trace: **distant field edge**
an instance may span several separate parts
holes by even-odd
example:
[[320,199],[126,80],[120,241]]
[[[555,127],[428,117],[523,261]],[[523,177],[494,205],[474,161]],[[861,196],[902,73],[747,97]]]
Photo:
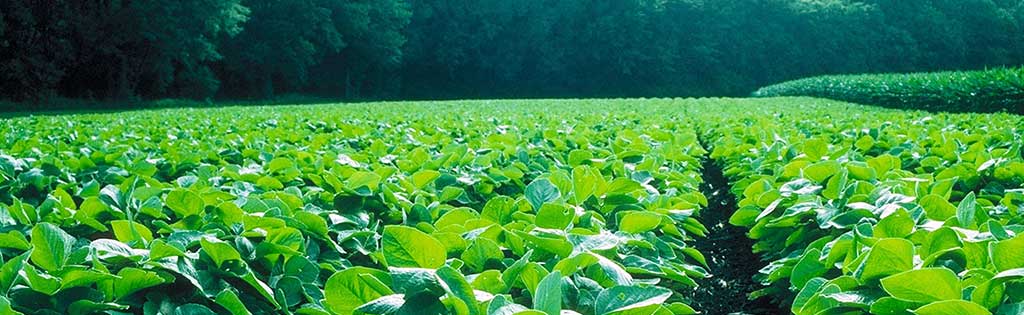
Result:
[[972,71],[950,71],[938,72],[837,75],[818,76],[784,82],[764,87],[754,92],[753,97],[799,96],[810,96],[885,107],[922,110],[937,112],[977,112],[981,113],[1004,112],[1024,115],[1024,67],[1006,67]]

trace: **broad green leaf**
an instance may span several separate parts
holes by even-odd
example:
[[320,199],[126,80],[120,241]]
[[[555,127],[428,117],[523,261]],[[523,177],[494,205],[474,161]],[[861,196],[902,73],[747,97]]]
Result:
[[1020,268],[1024,268],[1024,232],[1014,238],[1007,240],[989,243],[989,255],[997,271],[1003,271]]
[[915,223],[908,212],[903,209],[898,209],[893,213],[879,221],[879,223],[874,226],[874,236],[884,238],[902,238],[907,236],[912,233],[915,227]]
[[[101,303],[88,300],[80,300],[72,302],[67,306],[67,315],[88,315],[100,313],[101,314],[107,311],[124,311],[128,310],[129,306],[115,303]],[[6,314],[1,311],[0,309],[0,314]]]
[[10,248],[23,251],[31,248],[30,244],[25,237],[25,235],[18,231],[11,231],[7,233],[0,233],[0,248]]
[[[486,314],[491,315],[511,315],[520,314],[528,310],[526,307],[508,300],[502,295],[498,295],[491,300],[488,306]],[[537,313],[544,314],[542,311]]]
[[839,172],[841,167],[839,163],[835,161],[821,161],[813,164],[803,169],[803,173],[804,177],[818,183],[823,183],[825,180]]
[[888,238],[877,241],[868,253],[866,258],[859,266],[855,273],[858,279],[862,282],[866,282],[883,277],[909,270],[913,267],[914,247],[913,243],[905,239]]
[[447,293],[455,297],[463,303],[469,315],[479,315],[479,307],[473,289],[462,274],[449,266],[444,266],[437,271],[438,278]]
[[149,228],[140,223],[126,220],[114,220],[109,223],[111,223],[115,237],[119,241],[129,244],[136,244],[140,246],[153,240],[153,235]]
[[[392,295],[383,296],[358,307],[355,311],[361,314],[396,314],[406,303],[404,294],[390,294]],[[338,314],[352,314],[352,312],[346,313],[335,313]]]
[[158,285],[166,282],[165,279],[155,272],[130,267],[120,270],[117,274],[119,278],[114,280],[113,295],[114,299],[120,299],[128,295],[144,289]]
[[346,187],[353,190],[357,190],[357,191],[361,188],[365,188],[372,192],[377,191],[378,189],[381,178],[381,176],[375,173],[371,172],[360,171],[356,172],[349,177],[346,182]]
[[654,229],[661,225],[663,217],[659,214],[645,211],[631,211],[623,214],[618,227],[620,231],[631,233],[643,233]]
[[11,302],[7,299],[5,295],[0,295],[0,314],[7,315],[19,315],[23,313],[17,312],[12,308]]
[[663,303],[672,295],[672,291],[664,288],[647,286],[648,287],[636,286],[616,286],[604,290],[600,292],[595,301],[596,314],[602,315],[609,314],[619,314],[624,311],[644,308],[659,305]]
[[828,271],[828,266],[820,261],[821,251],[817,249],[809,249],[793,268],[791,276],[791,284],[797,288],[803,288],[810,280],[824,275],[824,273]]
[[502,274],[499,270],[491,269],[482,272],[473,276],[471,283],[474,289],[494,294],[502,294],[508,287],[502,279]]
[[428,185],[441,176],[440,172],[433,170],[420,170],[413,174],[411,178],[414,186],[419,189],[422,189]]
[[936,195],[927,195],[920,199],[919,203],[925,211],[929,219],[940,221],[943,221],[954,216],[958,213],[957,207],[953,206],[946,198]]
[[600,173],[587,166],[577,166],[572,169],[573,189],[573,203],[579,205],[597,192],[599,185],[604,183],[604,179],[602,178]]
[[271,173],[275,173],[285,169],[294,167],[294,163],[289,159],[282,157],[277,157],[270,161],[268,165],[267,171]]
[[975,222],[976,210],[977,206],[976,199],[974,192],[970,192],[958,205],[957,210],[957,218],[959,222],[962,227],[971,228],[975,226]]
[[991,315],[991,312],[982,306],[972,302],[960,300],[949,300],[945,301],[935,302],[924,306],[913,311],[916,315]]
[[72,288],[83,286],[91,286],[97,283],[104,282],[108,280],[117,279],[117,276],[111,274],[105,271],[90,270],[83,267],[79,267],[77,268],[66,268],[64,273],[60,275],[61,281],[59,290],[65,290]]
[[439,296],[445,293],[444,289],[439,281],[435,269],[415,268],[403,268],[389,267],[392,288],[395,292],[409,295],[424,292],[430,295]]
[[916,303],[904,301],[891,297],[883,297],[874,302],[870,307],[870,311],[872,314],[883,315],[909,315],[912,313],[909,311],[921,305]]
[[205,204],[202,198],[197,194],[189,190],[183,189],[176,189],[169,192],[165,200],[167,207],[171,209],[179,218],[183,218],[194,215],[203,215]]
[[329,278],[324,286],[324,304],[333,314],[348,315],[361,306],[374,300],[394,293],[377,277],[384,275],[382,271],[361,267],[352,267],[336,273]]
[[231,290],[222,290],[215,298],[215,302],[231,312],[231,315],[252,315],[252,313],[248,310],[243,302],[239,298],[235,291]]
[[172,315],[218,315],[207,307],[199,304],[187,304],[179,306],[175,309]]
[[31,235],[31,243],[33,247],[30,258],[31,262],[37,266],[49,272],[55,272],[61,270],[68,263],[68,259],[75,246],[76,239],[56,225],[44,222],[37,224],[32,228]]
[[389,266],[398,267],[415,267],[436,269],[443,265],[446,259],[446,251],[444,246],[434,238],[416,229],[403,226],[385,226],[382,239],[382,249],[385,259]]
[[504,224],[511,222],[512,218],[512,214],[516,212],[517,210],[515,206],[515,200],[507,196],[497,196],[497,197],[489,199],[481,211],[481,217],[490,220],[495,223]]
[[824,156],[828,154],[828,145],[826,142],[816,139],[811,139],[803,143],[803,150],[809,159],[814,160],[820,160]]
[[996,312],[996,315],[1017,315],[1024,314],[1024,303],[1016,303],[1012,304],[1005,304],[999,307]]
[[485,269],[489,263],[494,264],[500,264],[504,256],[499,246],[495,242],[483,237],[478,237],[473,242],[462,254],[461,258],[465,261],[468,266],[477,271],[481,271]]
[[539,210],[544,203],[554,201],[561,197],[561,195],[557,187],[551,183],[548,179],[537,179],[532,182],[525,188],[524,195],[525,197],[533,207],[535,211]]
[[533,296],[533,308],[541,311],[548,315],[559,315],[562,308],[562,274],[558,271],[554,271],[543,278],[540,282]]
[[881,279],[881,284],[884,290],[894,297],[900,299],[908,301],[928,303],[929,302],[958,299],[961,297],[962,291],[960,280],[957,275],[948,269],[942,268],[924,268],[926,269],[911,270]]
[[27,252],[26,253],[16,256],[10,258],[0,266],[0,296],[5,296],[17,279],[24,266],[24,262],[28,259],[31,253]]
[[208,237],[200,240],[201,248],[213,261],[218,268],[221,267],[224,262],[241,260],[241,255],[235,248],[226,242],[218,239]]
[[536,217],[536,223],[538,227],[554,229],[565,229],[570,225],[575,217],[575,212],[571,209],[561,204],[546,203],[541,205]]

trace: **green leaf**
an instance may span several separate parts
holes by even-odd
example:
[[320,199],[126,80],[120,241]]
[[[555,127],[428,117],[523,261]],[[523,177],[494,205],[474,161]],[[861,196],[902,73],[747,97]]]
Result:
[[958,221],[962,227],[971,228],[975,226],[975,222],[976,212],[977,207],[976,198],[974,192],[970,192],[965,197],[959,204],[957,208],[957,217]]
[[[358,307],[355,311],[361,314],[394,314],[399,311],[406,302],[403,294],[390,294],[392,295],[383,296]],[[338,314],[352,314],[352,312],[347,313],[335,313]]]
[[924,306],[913,311],[916,315],[991,315],[991,312],[979,304],[967,301],[959,300],[949,300],[945,301],[935,302]]
[[31,262],[37,266],[49,272],[56,272],[64,268],[71,253],[74,249],[76,239],[72,236],[53,224],[44,222],[35,225],[31,231],[31,242],[33,248],[30,258]]
[[201,248],[213,261],[218,268],[221,267],[224,262],[239,260],[241,260],[241,255],[235,248],[226,242],[212,237],[208,237],[200,240]]
[[810,160],[819,160],[828,153],[828,145],[826,142],[816,139],[811,139],[803,142],[803,148],[804,152]]
[[557,200],[561,195],[557,187],[551,183],[548,179],[537,179],[530,183],[525,189],[524,193],[525,197],[533,207],[534,210],[539,210],[544,203]]
[[29,288],[37,292],[52,296],[54,294],[60,289],[61,283],[61,279],[47,273],[39,270],[30,264],[23,265],[23,278],[27,283]]
[[898,209],[893,213],[879,221],[875,226],[873,230],[875,237],[886,238],[903,238],[913,232],[915,226],[915,222],[907,211],[903,209]]
[[1012,304],[1005,304],[1001,306],[997,309],[996,315],[1019,315],[1024,314],[1024,303],[1016,303]]
[[256,186],[264,190],[276,190],[283,189],[284,185],[277,179],[273,177],[269,176],[264,176],[259,178],[256,182]]
[[27,250],[31,247],[29,242],[25,237],[25,235],[18,231],[11,231],[7,233],[0,233],[0,248],[10,248],[23,251]]
[[252,313],[248,310],[243,302],[239,298],[237,294],[232,290],[228,289],[220,292],[215,298],[215,302],[223,307],[229,311],[233,315],[252,315]]
[[60,275],[61,279],[60,290],[65,290],[71,288],[85,286],[89,286],[109,280],[116,279],[121,279],[116,276],[104,271],[90,270],[76,266],[77,268],[69,270]]
[[499,270],[492,269],[486,270],[474,276],[471,283],[474,289],[494,294],[502,294],[507,288],[507,286],[502,279],[502,274]]
[[117,240],[129,244],[146,244],[154,239],[152,233],[145,225],[136,222],[125,220],[114,220],[110,222]]
[[14,310],[13,309],[10,301],[6,298],[6,294],[3,295],[0,295],[0,314],[5,315],[18,315],[23,314]]
[[128,267],[121,270],[117,274],[119,278],[114,281],[113,296],[116,299],[120,299],[137,291],[165,283],[165,279],[157,273],[140,269]]
[[169,192],[164,200],[166,204],[179,218],[183,218],[194,215],[203,215],[205,205],[203,199],[197,194],[189,190],[183,189],[177,189]]
[[29,258],[30,253],[26,252],[26,253],[10,258],[0,266],[0,297],[5,296],[19,277],[19,275],[24,266],[24,262]]
[[630,211],[623,214],[618,226],[619,230],[628,233],[641,233],[653,230],[661,225],[663,217],[656,213],[644,211]]
[[807,251],[793,268],[791,279],[791,284],[797,288],[803,288],[810,280],[823,275],[829,270],[828,266],[820,261],[821,250],[815,249],[811,249]]
[[957,215],[957,207],[955,207],[944,197],[932,194],[922,197],[919,203],[926,213],[928,218],[937,221],[944,221],[956,215]]
[[871,314],[882,315],[911,315],[910,310],[920,305],[920,304],[904,301],[891,297],[882,297],[873,303],[870,308]]
[[469,315],[476,315],[480,313],[479,308],[473,289],[462,274],[449,266],[444,266],[437,271],[437,276],[446,292],[450,295],[455,297],[462,302],[467,309]]
[[840,171],[841,167],[838,162],[829,160],[831,161],[823,161],[812,164],[803,169],[803,173],[804,177],[818,183],[822,183],[830,177]]
[[408,294],[414,294],[424,292],[434,295],[439,296],[444,293],[444,289],[439,282],[436,274],[436,270],[432,269],[418,268],[407,268],[389,267],[392,287],[396,293]]
[[382,241],[382,251],[386,261],[389,266],[398,267],[415,267],[435,269],[443,265],[446,259],[446,251],[444,246],[434,238],[416,229],[403,226],[385,226]]
[[[508,300],[502,294],[494,297],[488,305],[486,314],[491,315],[510,315],[521,314],[529,309],[524,306],[520,305]],[[537,313],[544,314],[543,312],[539,312]]]
[[517,210],[515,206],[515,200],[507,196],[498,196],[488,200],[481,212],[481,218],[487,219],[493,222],[501,224],[506,224],[512,221],[512,214],[516,212]]
[[562,304],[562,274],[558,271],[554,271],[543,278],[540,282],[533,296],[533,308],[541,311],[548,315],[560,315]]
[[884,290],[894,297],[902,300],[926,303],[930,302],[957,299],[961,298],[962,291],[960,279],[951,270],[943,268],[924,268],[926,269],[911,270],[881,279],[881,284]]
[[353,190],[360,190],[360,188],[365,188],[372,192],[378,189],[381,178],[381,176],[376,173],[372,172],[359,171],[354,173],[347,179],[346,183],[346,187]]
[[198,304],[185,304],[180,306],[175,309],[172,315],[217,315],[217,314],[205,306]]
[[433,170],[420,170],[413,174],[411,178],[414,186],[419,189],[422,189],[428,185],[441,176],[440,172]]
[[267,171],[270,173],[274,173],[282,170],[294,167],[294,163],[289,159],[282,157],[277,157],[270,161],[268,165]]
[[572,222],[575,217],[574,211],[562,204],[544,203],[540,208],[537,214],[536,221],[537,226],[542,228],[559,229],[559,230],[567,228]]
[[462,260],[464,260],[469,267],[476,271],[481,271],[491,262],[499,264],[504,257],[500,247],[495,242],[483,237],[478,237],[473,242],[462,254]]
[[989,254],[993,264],[997,271],[1003,271],[1020,268],[1024,268],[1024,233],[1023,233],[1011,239],[997,242],[989,242]]
[[856,270],[855,275],[862,282],[866,282],[883,277],[909,270],[913,267],[914,247],[913,243],[905,239],[888,238],[877,241],[868,253],[866,258]]
[[662,304],[672,295],[672,291],[661,287],[641,286],[615,286],[604,290],[599,293],[595,302],[596,314],[600,315],[611,314],[621,314],[620,312],[631,310],[641,309]]
[[577,166],[572,169],[573,191],[573,204],[580,205],[587,199],[592,196],[597,192],[599,184],[603,184],[604,180],[598,172],[588,166]]
[[392,290],[379,280],[387,275],[381,271],[363,267],[352,267],[336,273],[329,278],[324,286],[325,305],[333,314],[349,315],[362,305],[387,295],[393,294]]

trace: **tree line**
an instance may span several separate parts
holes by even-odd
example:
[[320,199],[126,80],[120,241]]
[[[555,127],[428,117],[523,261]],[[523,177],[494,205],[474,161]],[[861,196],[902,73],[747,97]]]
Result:
[[971,69],[1024,63],[1024,0],[729,0],[105,0],[21,0],[0,2],[0,97],[13,100],[38,100],[55,96],[99,100],[141,100],[164,98],[219,99],[264,99],[291,93],[350,99],[421,99],[444,98],[658,96],[746,95],[759,86],[810,75],[840,73],[928,71],[950,69]]

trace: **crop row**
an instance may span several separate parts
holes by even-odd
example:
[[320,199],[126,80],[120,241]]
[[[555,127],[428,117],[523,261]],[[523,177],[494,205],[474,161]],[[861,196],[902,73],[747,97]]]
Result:
[[711,157],[724,165],[739,207],[729,222],[750,228],[749,237],[758,240],[754,249],[770,261],[759,277],[768,287],[753,296],[773,296],[789,306],[794,314],[908,314],[931,315],[1020,314],[1024,308],[1024,215],[1024,154],[1024,119],[1017,115],[935,114],[863,108],[853,110],[831,103],[805,99],[801,101],[764,101],[756,106],[723,107],[706,117],[694,116],[702,122],[703,137],[710,139]]
[[809,96],[904,109],[916,109],[932,111],[969,112],[1006,112],[1024,114],[1024,68],[1000,68],[991,70],[977,71],[897,74],[834,75],[808,78],[785,82],[762,88],[753,94],[758,97],[787,96]]
[[559,101],[416,104],[402,103],[332,106],[159,110],[116,114],[29,117],[0,121],[0,314],[388,314],[694,314],[677,292],[696,285],[694,279],[707,277],[705,257],[689,244],[707,231],[695,218],[708,203],[700,191],[700,157],[706,155],[688,118],[668,101],[650,101],[638,108],[628,102],[580,101],[568,106]]

